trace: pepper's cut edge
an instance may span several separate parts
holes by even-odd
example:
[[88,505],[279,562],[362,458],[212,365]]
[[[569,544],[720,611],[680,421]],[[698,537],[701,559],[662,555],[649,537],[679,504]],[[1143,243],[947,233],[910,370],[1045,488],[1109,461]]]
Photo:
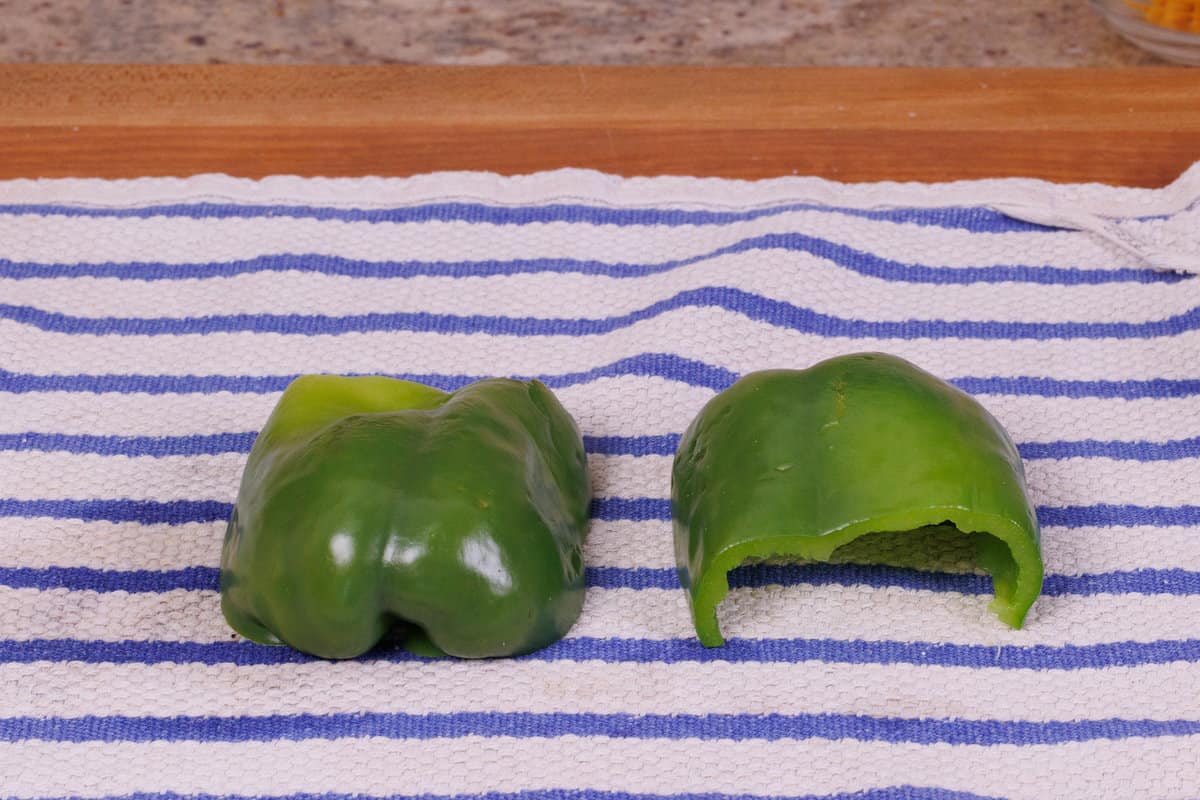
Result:
[[1020,630],[1030,609],[1040,594],[1044,575],[1037,530],[1028,531],[1017,522],[997,515],[983,514],[959,507],[948,506],[915,509],[859,521],[819,536],[772,535],[731,546],[714,555],[708,567],[699,576],[691,575],[688,567],[680,566],[680,580],[686,588],[699,641],[706,647],[719,647],[725,644],[717,617],[717,607],[729,592],[728,572],[752,558],[788,557],[824,563],[840,547],[871,533],[912,531],[924,527],[949,522],[963,535],[987,533],[1006,545],[1016,579],[1010,583],[995,573],[997,565],[978,564],[993,575],[995,596],[988,608],[1012,628]]

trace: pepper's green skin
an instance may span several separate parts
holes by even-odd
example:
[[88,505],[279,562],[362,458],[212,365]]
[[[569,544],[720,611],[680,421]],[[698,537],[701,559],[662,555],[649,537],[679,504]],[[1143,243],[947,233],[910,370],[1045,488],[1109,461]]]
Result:
[[869,533],[892,532],[917,546],[925,534],[959,531],[973,560],[993,576],[995,596],[991,609],[1007,624],[1018,629],[1041,590],[1043,571],[1035,512],[1027,495],[1022,464],[1017,450],[999,423],[973,398],[902,359],[884,354],[867,353],[834,358],[802,371],[774,370],[749,374],[708,402],[682,437],[673,466],[672,503],[676,555],[681,582],[688,593],[699,640],[708,647],[724,645],[715,610],[728,591],[727,572],[748,561],[781,557],[830,562],[837,548]]
[[413,649],[473,658],[522,654],[543,647],[564,636],[579,615],[584,599],[583,545],[588,525],[590,490],[582,439],[571,417],[542,383],[489,378],[450,394],[416,383],[379,377],[303,376],[290,384],[252,447],[225,539],[221,568],[222,610],[231,627],[259,643],[284,644],[324,658],[351,658],[372,649],[392,626],[408,622]]

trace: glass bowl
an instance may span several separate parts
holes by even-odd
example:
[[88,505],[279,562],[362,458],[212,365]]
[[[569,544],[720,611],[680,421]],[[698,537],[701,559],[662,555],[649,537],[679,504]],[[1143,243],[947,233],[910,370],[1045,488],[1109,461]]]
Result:
[[1184,64],[1200,65],[1200,34],[1163,27],[1148,21],[1139,11],[1124,0],[1092,0],[1093,7],[1124,37],[1136,45],[1165,59]]

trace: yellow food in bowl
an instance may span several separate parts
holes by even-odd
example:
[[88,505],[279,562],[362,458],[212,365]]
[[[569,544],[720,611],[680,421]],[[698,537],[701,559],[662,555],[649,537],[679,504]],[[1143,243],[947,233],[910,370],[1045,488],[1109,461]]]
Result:
[[1195,33],[1200,33],[1200,3],[1196,0],[1150,0],[1146,2],[1137,2],[1133,0],[1126,0],[1127,4],[1142,14],[1147,21],[1165,28]]

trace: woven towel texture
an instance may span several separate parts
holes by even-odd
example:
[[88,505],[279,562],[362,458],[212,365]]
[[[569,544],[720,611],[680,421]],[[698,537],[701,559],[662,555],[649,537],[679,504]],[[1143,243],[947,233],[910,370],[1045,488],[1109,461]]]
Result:
[[[1127,236],[1191,258],[1200,255],[1200,168],[1164,190],[1052,185],[1022,179],[933,185],[842,185],[806,178],[751,183],[673,178],[625,179],[572,170],[518,178],[449,173],[404,180],[236,179],[0,182],[0,798],[487,798],[491,800],[645,800],[686,796],[923,799],[1196,798],[1200,790],[1200,282],[1090,233],[1025,223],[993,210],[1006,204],[1084,209]],[[223,529],[254,434],[291,377],[306,372],[389,374],[453,389],[485,375],[539,376],[557,393],[584,431],[595,494],[586,610],[566,640],[523,659],[468,663],[383,651],[353,662],[325,662],[240,640],[223,622],[215,589]],[[712,395],[753,369],[807,366],[830,355],[867,350],[894,352],[976,394],[1019,442],[1043,530],[1047,585],[1024,630],[1007,630],[988,610],[988,576],[862,565],[743,568],[720,612],[727,648],[700,648],[675,571],[668,501],[671,459],[681,431]]]

